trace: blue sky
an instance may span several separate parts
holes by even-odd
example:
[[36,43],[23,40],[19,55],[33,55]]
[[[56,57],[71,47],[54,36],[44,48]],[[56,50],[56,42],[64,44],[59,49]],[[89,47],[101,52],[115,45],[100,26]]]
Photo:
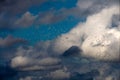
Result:
[[71,8],[76,6],[76,4],[77,0],[68,0],[60,1],[62,0],[58,0],[56,1],[50,1],[46,2],[41,5],[37,5],[37,6],[30,7],[29,11],[33,13],[34,14],[38,14],[39,12],[46,11],[52,9],[58,10],[62,8]]
[[[69,15],[67,16],[63,19],[54,23],[45,24],[41,24],[37,25],[36,24],[28,26],[29,27],[23,28],[17,28],[13,30],[5,29],[3,31],[3,28],[0,32],[0,36],[4,38],[5,37],[9,35],[11,35],[17,38],[19,38],[19,37],[23,39],[28,40],[28,41],[30,44],[34,44],[39,41],[44,41],[54,39],[58,36],[64,33],[66,33],[76,25],[81,21],[82,22],[86,19],[82,18],[77,18],[73,15]],[[55,10],[55,13],[61,9],[64,8],[69,9],[75,7],[76,5],[77,0],[69,0],[63,1],[59,0],[57,1],[48,1],[44,3],[43,2],[40,6],[39,4],[37,5],[33,5],[28,8],[27,12],[29,12],[34,15],[37,15],[42,12],[48,13],[46,12],[51,11],[53,10],[51,9]],[[18,16],[19,19],[24,13],[17,15],[14,15],[17,17]],[[59,14],[61,13],[56,13]]]
[[29,41],[31,45],[32,44],[33,44],[37,42],[42,40],[43,41],[54,39],[58,36],[64,33],[66,33],[70,30],[76,25],[77,25],[79,21],[83,22],[83,20],[77,19],[73,17],[67,17],[67,18],[61,21],[55,23],[49,24],[44,24],[36,26],[36,25],[31,26],[26,28],[20,28],[16,29],[13,31],[4,30],[0,32],[0,36],[5,37],[9,34],[10,35],[12,35],[17,38],[21,37],[22,38]]

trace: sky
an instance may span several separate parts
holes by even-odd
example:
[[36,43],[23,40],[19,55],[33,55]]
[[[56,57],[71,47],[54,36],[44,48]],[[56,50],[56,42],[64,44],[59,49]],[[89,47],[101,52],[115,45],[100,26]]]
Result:
[[0,0],[0,78],[3,80],[119,80],[120,78],[120,38],[120,0]]

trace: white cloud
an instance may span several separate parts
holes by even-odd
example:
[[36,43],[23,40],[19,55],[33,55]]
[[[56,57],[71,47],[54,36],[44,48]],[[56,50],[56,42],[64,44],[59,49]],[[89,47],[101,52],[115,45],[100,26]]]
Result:
[[18,56],[14,58],[13,57],[11,64],[11,65],[13,68],[18,67],[23,67],[27,66],[30,62],[30,59],[26,57]]
[[44,58],[37,63],[41,65],[45,66],[43,65],[49,65],[47,66],[51,65],[55,65],[61,62],[60,61],[60,60],[56,58],[55,58],[47,57],[49,58]]
[[59,69],[61,70],[57,70],[55,71],[50,73],[49,76],[50,77],[53,79],[57,79],[61,80],[62,79],[66,79],[70,77],[70,73],[68,72],[64,72],[66,71]]
[[93,5],[95,1],[86,0],[84,1],[78,0],[77,5],[79,8],[85,10],[89,8]]
[[[118,15],[119,13],[119,6],[113,6],[109,8],[106,8],[102,10],[98,13],[92,15],[88,17],[85,23],[81,23],[79,24],[68,33],[66,34],[64,34],[56,39],[55,43],[53,43],[53,51],[56,53],[62,54],[63,52],[69,48],[74,45],[79,46],[83,51],[83,55],[87,57],[92,57],[97,59],[106,60],[119,60],[119,56],[120,52],[119,53],[120,43],[120,34],[119,30],[115,28],[111,28],[112,16],[114,15]],[[115,45],[116,44],[118,45]]]
[[44,70],[58,68],[60,67],[60,61],[61,63],[60,59],[50,57],[39,59],[34,58],[25,56],[17,56],[13,58],[11,62],[11,67],[21,70],[25,71],[32,70]]
[[104,79],[106,80],[114,80],[114,78],[115,77],[109,76]]
[[87,15],[91,14],[96,13],[107,7],[109,7],[115,5],[119,5],[119,0],[113,0],[115,1],[111,0],[104,0],[106,1],[102,0],[78,0],[77,4],[76,4],[79,9],[80,9],[81,13],[84,13],[81,15]]
[[[120,50],[119,52],[120,46],[120,29],[119,24],[115,27],[112,26],[112,17],[119,14],[119,7],[117,6],[111,6],[113,7],[103,9],[98,13],[88,16],[87,20],[83,23],[80,23],[69,32],[60,36],[55,40],[50,41],[46,42],[42,42],[33,48],[34,47],[30,47],[26,49],[22,48],[18,48],[18,52],[16,54],[18,55],[12,59],[11,66],[14,68],[21,68],[21,70],[45,70],[56,69],[56,71],[51,72],[46,76],[53,79],[63,79],[68,78],[70,77],[70,73],[66,71],[61,69],[62,68],[61,65],[67,66],[72,72],[76,71],[80,73],[83,73],[88,72],[94,69],[97,69],[100,73],[101,74],[97,77],[96,78],[95,76],[96,80],[106,79],[107,80],[112,80],[113,78],[117,80],[119,70],[111,66],[111,64],[102,62],[94,62],[90,61],[86,63],[83,62],[79,59],[76,65],[81,67],[77,68],[78,67],[74,68],[75,64],[71,65],[72,63],[67,62],[72,60],[67,60],[66,62],[65,64],[65,59],[63,59],[63,61],[60,65],[61,60],[58,57],[54,58],[55,56],[54,57],[50,57],[52,53],[59,55],[61,54],[72,46],[78,46],[81,50],[82,48],[83,53],[81,53],[82,56],[87,57],[93,58],[101,60],[114,61],[119,60]],[[43,56],[44,52],[46,54]]]
[[20,78],[19,80],[31,80],[33,79],[29,76],[28,76],[24,78]]
[[[55,40],[43,43],[38,44],[35,48],[31,47],[30,47],[27,49],[22,48],[18,48],[18,50],[16,53],[16,57],[13,58],[11,62],[11,66],[15,68],[22,68],[20,69],[25,70],[46,69],[50,69],[59,67],[60,62],[62,61],[57,58],[51,57],[50,57],[51,55],[50,54],[60,55],[61,54],[72,46],[77,46],[82,49],[83,53],[81,53],[81,55],[86,57],[90,57],[101,60],[113,60],[111,61],[119,60],[120,50],[119,52],[120,46],[120,30],[119,32],[118,28],[112,28],[111,21],[112,23],[112,16],[115,15],[119,14],[119,7],[117,6],[111,6],[113,7],[103,9],[103,10],[98,13],[92,15],[87,18],[86,22],[82,23],[80,23],[69,32],[65,34],[62,35]],[[45,55],[42,54],[46,53],[45,54]],[[119,24],[118,26],[120,26]],[[40,49],[37,49],[38,48]],[[52,51],[49,51],[50,50]],[[48,68],[49,67],[51,68]]]
[[26,13],[22,15],[22,17],[15,22],[15,25],[23,27],[27,27],[32,25],[37,17],[37,15],[35,16],[29,12],[26,12]]

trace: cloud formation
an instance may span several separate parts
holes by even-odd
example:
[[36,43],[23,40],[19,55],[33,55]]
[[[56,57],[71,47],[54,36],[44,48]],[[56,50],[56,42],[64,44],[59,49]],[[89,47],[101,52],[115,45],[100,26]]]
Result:
[[[57,9],[55,5],[51,5],[49,10],[49,7],[47,11],[40,12],[42,11],[38,11],[37,16],[32,15],[32,13],[28,14],[26,13],[28,13],[30,8],[38,5],[42,6],[42,4],[46,3],[50,3],[52,2],[57,4],[62,3],[69,4],[65,2],[68,2],[66,1],[61,1],[53,0],[50,2],[47,0],[37,0],[33,1],[35,0],[28,1],[30,0],[23,1],[25,0],[16,0],[18,1],[14,0],[10,1],[6,0],[2,0],[4,1],[1,1],[0,10],[0,24],[1,22],[0,28],[8,28],[12,29],[17,27],[20,26],[22,28],[31,26],[33,24],[37,26],[38,25],[44,24],[48,24],[55,23],[61,21],[69,16],[73,16],[77,18],[77,19],[82,18],[86,18],[88,15],[99,12],[100,11],[104,8],[109,7],[115,5],[119,5],[119,0],[104,0],[106,1],[102,0],[90,0],[92,1],[86,0],[77,0],[75,4],[74,2],[74,6],[72,6],[69,8],[68,8],[64,6]],[[21,14],[22,18],[18,17],[18,15],[20,16]],[[27,15],[27,17],[24,16]],[[38,6],[37,8],[39,8]],[[15,24],[17,25],[14,25]]]
[[[19,26],[20,26],[23,27],[30,26],[30,23],[28,23],[34,21],[34,17],[31,16],[33,15],[28,14],[24,15],[23,14],[27,12],[28,11],[29,12],[30,7],[37,5],[40,5],[46,2],[48,0],[34,0],[36,1],[32,0],[24,0],[26,1],[22,0],[16,0],[18,1],[14,0],[9,0],[11,1],[7,0],[2,0],[0,3],[0,25],[1,23],[0,28],[4,28],[13,29],[17,27],[18,27],[18,26],[18,25],[13,25],[16,24],[21,24]],[[21,19],[18,19],[18,15],[23,15],[23,16]],[[17,22],[15,21],[18,20]],[[26,18],[23,18],[24,17]],[[28,21],[25,21],[26,20]]]
[[20,19],[18,19],[15,23],[15,25],[25,27],[31,26],[34,22],[37,17],[37,15],[35,16],[30,13],[31,12],[26,12],[26,13],[22,15]]
[[30,64],[30,59],[26,57],[19,56],[14,58],[13,57],[11,64],[12,67],[22,67],[27,65]]
[[70,78],[70,73],[63,70],[57,70],[55,71],[50,73],[49,76],[50,77],[53,79],[58,80],[56,79],[61,80]]
[[120,50],[119,52],[120,44],[120,38],[119,25],[116,26],[117,28],[112,27],[111,23],[112,21],[112,16],[115,15],[119,15],[119,6],[111,6],[113,7],[103,9],[103,10],[98,13],[92,15],[88,17],[85,23],[81,23],[79,24],[68,33],[66,34],[64,34],[57,39],[53,45],[55,53],[62,53],[66,50],[72,46],[79,46],[79,48],[83,50],[83,51],[82,55],[95,58],[97,59],[106,60],[119,60]]
[[59,68],[60,67],[59,63],[60,65],[61,60],[57,58],[47,57],[42,59],[38,59],[30,57],[24,56],[16,56],[16,57],[12,59],[10,65],[12,66],[10,67],[16,68],[16,69],[25,71],[32,70],[48,70],[46,69],[50,70],[49,69]]
[[[11,66],[14,67],[18,67],[22,68],[23,66],[23,70],[28,70],[41,69],[45,69],[46,66],[50,66],[59,65],[61,61],[61,60],[58,59],[58,56],[63,54],[66,50],[70,50],[68,49],[73,46],[77,46],[83,52],[80,52],[81,56],[78,57],[82,57],[93,58],[98,60],[113,61],[119,61],[120,49],[120,36],[119,25],[118,25],[115,27],[112,26],[112,21],[113,15],[119,15],[119,6],[113,6],[109,8],[105,8],[98,13],[88,16],[88,17],[85,23],[80,23],[69,32],[60,36],[56,39],[51,41],[46,42],[42,42],[38,44],[34,47],[29,47],[25,49],[21,47],[20,47],[16,53],[16,57],[12,59]],[[56,56],[57,54],[57,58],[52,58],[49,56]],[[27,65],[27,69],[26,67]],[[39,59],[40,58],[42,59]]]
[[5,38],[0,38],[0,47],[9,47],[16,44],[21,43],[26,43],[26,40],[25,40],[18,38],[14,38],[13,36],[9,35]]
[[[106,0],[106,2],[102,1],[95,0],[89,1],[90,0],[85,0],[85,2],[82,0],[78,0],[78,2],[76,6],[72,8],[68,9],[61,9],[60,12],[64,12],[58,15],[53,15],[56,11],[44,14],[40,14],[36,16],[29,12],[24,12],[24,14],[20,17],[22,18],[17,18],[17,21],[15,20],[16,25],[27,27],[33,24],[36,19],[38,19],[38,22],[43,23],[53,23],[57,20],[59,21],[63,19],[67,14],[72,15],[79,16],[78,18],[82,15],[86,17],[87,15],[86,21],[82,23],[81,22],[76,26],[69,32],[65,34],[63,34],[56,39],[54,40],[42,42],[37,43],[35,46],[24,46],[20,47],[13,51],[15,55],[10,51],[9,50],[9,55],[13,55],[11,60],[10,65],[13,69],[20,71],[24,71],[23,75],[26,76],[27,75],[31,75],[35,74],[39,78],[42,74],[43,75],[40,79],[45,80],[56,79],[54,80],[61,79],[70,80],[71,76],[75,76],[78,80],[82,79],[86,79],[88,78],[98,80],[118,80],[119,78],[119,71],[120,63],[114,62],[114,63],[110,61],[119,61],[120,51],[120,29],[119,16],[119,11],[118,0],[112,1],[114,0]],[[14,43],[25,42],[21,39],[15,38],[9,36],[9,37],[3,39],[2,37],[0,40],[0,47],[3,46],[10,46],[14,44]],[[19,80],[31,80],[35,77],[24,77]],[[64,57],[59,56],[64,54],[64,52],[72,54],[70,55],[72,56]],[[101,73],[96,76],[94,73],[94,69],[99,73]],[[4,14],[0,17],[0,21],[2,21]],[[74,53],[73,52],[77,53],[77,58],[76,55],[73,57]],[[36,73],[31,73],[35,71],[39,71]],[[43,15],[44,16],[40,19],[41,15]],[[33,71],[29,74],[28,71]],[[80,56],[78,56],[78,52],[79,54],[80,52]],[[41,69],[42,73],[39,72]],[[2,3],[6,2],[2,1]],[[36,79],[38,80],[38,78],[35,78]]]
[[119,6],[119,0],[113,0],[115,1],[111,0],[99,0],[101,1],[97,0],[90,0],[92,1],[88,0],[83,0],[85,1],[81,0],[78,0],[77,5],[81,11],[81,14],[83,11],[83,15],[87,15],[92,14],[98,12],[103,9],[107,7],[107,8],[112,6],[117,5]]

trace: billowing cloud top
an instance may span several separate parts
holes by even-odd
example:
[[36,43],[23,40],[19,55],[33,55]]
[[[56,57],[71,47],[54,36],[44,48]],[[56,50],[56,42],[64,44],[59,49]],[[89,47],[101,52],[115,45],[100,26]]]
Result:
[[97,59],[106,60],[119,60],[120,51],[120,32],[119,27],[120,25],[117,25],[115,29],[111,24],[112,22],[112,17],[115,15],[119,15],[119,6],[111,6],[113,7],[103,9],[103,10],[98,13],[92,15],[88,17],[85,23],[81,23],[79,24],[68,33],[66,34],[64,34],[58,38],[54,44],[54,51],[57,53],[61,53],[65,51],[67,49],[74,45],[79,46],[79,48],[83,50],[83,51],[82,55],[88,57],[92,57]]

